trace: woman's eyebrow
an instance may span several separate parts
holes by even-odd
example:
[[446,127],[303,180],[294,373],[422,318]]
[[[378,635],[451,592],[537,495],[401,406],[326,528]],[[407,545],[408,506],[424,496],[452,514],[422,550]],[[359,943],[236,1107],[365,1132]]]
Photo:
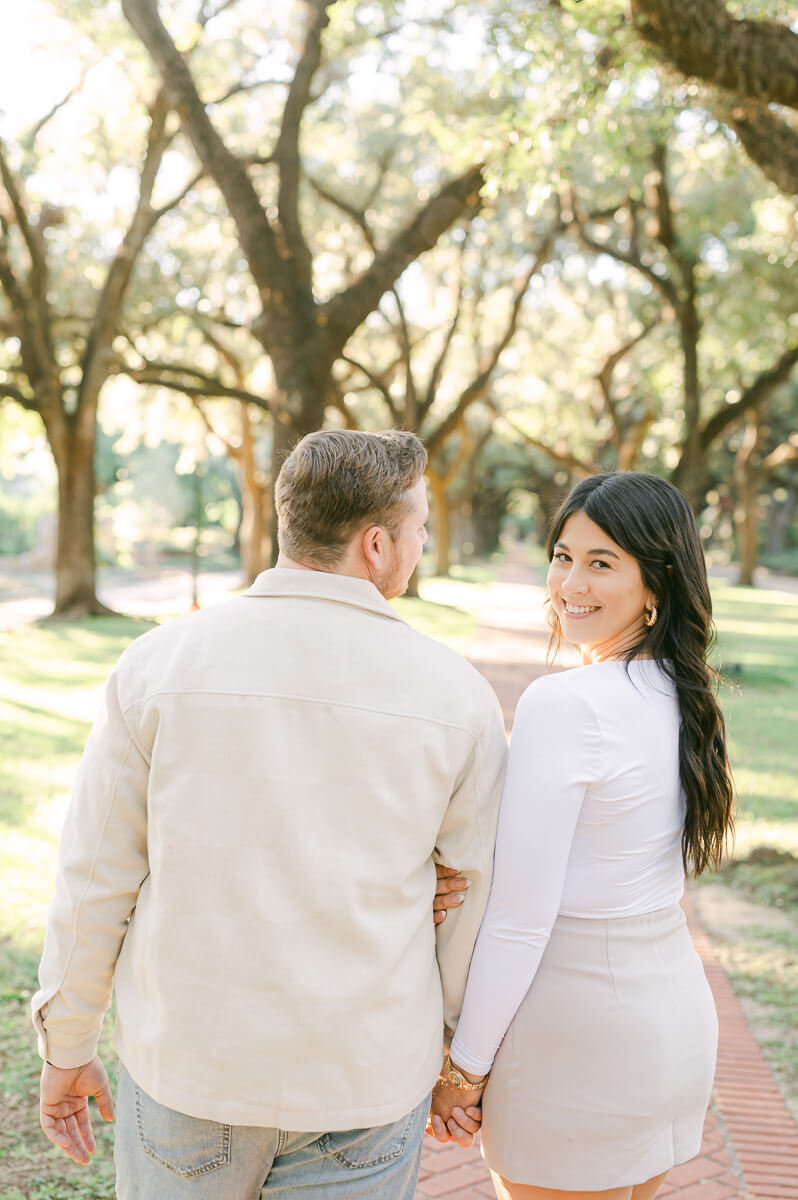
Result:
[[[597,548],[586,551],[590,555],[598,555],[609,556],[620,560],[620,556],[616,553],[608,548]],[[555,542],[555,547],[560,547],[566,551],[570,552],[567,544],[561,541]]]

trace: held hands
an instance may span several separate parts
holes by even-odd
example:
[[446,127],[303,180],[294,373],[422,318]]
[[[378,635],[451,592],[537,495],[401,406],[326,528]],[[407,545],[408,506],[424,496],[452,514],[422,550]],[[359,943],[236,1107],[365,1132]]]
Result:
[[452,1140],[465,1147],[472,1145],[474,1135],[479,1129],[482,1120],[480,1105],[483,1091],[488,1079],[487,1075],[479,1076],[468,1073],[454,1064],[447,1053],[438,1079],[433,1090],[430,1115],[427,1125],[426,1132],[441,1142]]
[[458,874],[457,870],[436,863],[437,884],[433,904],[433,918],[435,926],[446,920],[447,910],[458,906],[465,900],[465,891],[470,885],[470,881]]
[[74,1161],[82,1165],[88,1164],[90,1155],[96,1151],[96,1145],[89,1116],[88,1097],[94,1094],[101,1117],[107,1122],[114,1119],[114,1105],[107,1073],[99,1057],[95,1057],[89,1063],[76,1068],[62,1069],[45,1063],[41,1078],[40,1122],[45,1135]]
[[480,1104],[484,1087],[469,1089],[457,1088],[447,1083],[445,1079],[439,1078],[433,1090],[431,1109],[425,1132],[440,1142],[453,1141],[464,1147],[472,1146],[474,1136],[479,1130],[482,1118]]

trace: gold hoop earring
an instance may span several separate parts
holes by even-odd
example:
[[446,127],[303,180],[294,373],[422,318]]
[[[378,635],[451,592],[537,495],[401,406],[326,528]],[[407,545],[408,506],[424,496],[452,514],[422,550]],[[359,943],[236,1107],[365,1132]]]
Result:
[[656,604],[654,604],[645,619],[645,625],[650,628],[655,625],[658,617],[658,613]]

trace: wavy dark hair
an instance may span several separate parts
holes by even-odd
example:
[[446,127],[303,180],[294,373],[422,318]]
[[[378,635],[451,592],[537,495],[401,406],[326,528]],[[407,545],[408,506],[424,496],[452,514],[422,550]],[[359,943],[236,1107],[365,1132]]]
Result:
[[[623,653],[627,661],[642,655],[656,658],[677,689],[681,720],[679,744],[680,779],[687,806],[682,841],[682,855],[686,873],[697,876],[710,866],[717,868],[734,834],[734,788],[727,753],[724,721],[716,695],[719,678],[706,659],[716,639],[704,556],[694,515],[684,495],[672,484],[654,475],[632,472],[614,472],[587,477],[574,487],[553,518],[547,549],[550,561],[567,517],[581,510],[625,551],[638,561],[644,586],[655,595],[658,618],[653,626],[644,628],[639,641]],[[557,615],[550,606],[549,615],[555,649],[563,639]]]

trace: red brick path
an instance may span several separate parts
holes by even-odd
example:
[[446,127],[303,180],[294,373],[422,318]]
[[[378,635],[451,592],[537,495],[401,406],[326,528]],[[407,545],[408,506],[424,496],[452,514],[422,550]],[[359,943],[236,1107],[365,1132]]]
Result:
[[[790,1114],[708,938],[697,919],[688,897],[684,903],[692,936],[701,958],[718,1008],[720,1030],[718,1060],[712,1104],[705,1123],[701,1153],[690,1162],[673,1168],[657,1195],[657,1200],[731,1200],[742,1197],[764,1200],[798,1200],[798,1126]],[[541,593],[534,589],[531,573],[516,559],[505,568],[473,647],[472,660],[495,686],[508,718],[523,688],[541,669],[546,637],[539,607]],[[426,1137],[416,1200],[480,1200],[495,1196],[487,1169],[476,1146],[467,1150]]]

